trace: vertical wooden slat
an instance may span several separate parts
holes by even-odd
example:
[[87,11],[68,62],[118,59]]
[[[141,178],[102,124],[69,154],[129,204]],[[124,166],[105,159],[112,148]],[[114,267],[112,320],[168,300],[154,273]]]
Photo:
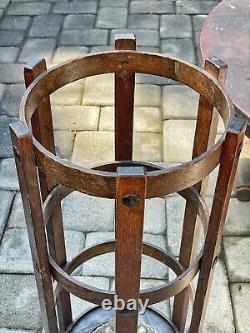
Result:
[[[120,160],[132,160],[133,144],[133,124],[134,102],[135,78],[135,73],[129,72],[125,70],[120,73],[115,75],[115,159],[119,161]],[[115,35],[115,50],[136,50],[136,40],[134,34],[125,34],[123,35]]]
[[[46,148],[53,153],[55,153],[55,148],[53,128],[51,107],[49,98],[47,98],[38,108],[32,118],[32,132],[36,139]],[[61,267],[66,263],[66,255],[61,208],[60,203],[55,209],[51,217],[51,223],[48,224],[47,229],[47,234],[50,252],[50,253]],[[72,321],[72,313],[71,309],[70,296],[68,292],[62,289],[57,303],[59,322],[61,332],[64,332]],[[24,66],[24,75],[26,87],[27,87],[42,73],[47,69],[46,63],[45,59],[37,58],[33,58]],[[50,176],[48,171],[44,170],[44,166],[38,162],[39,166],[39,176],[42,195],[42,199],[45,200],[50,191],[56,184]]]
[[[202,96],[200,96],[197,118],[196,129],[195,133],[192,158],[195,158],[205,152],[215,141],[218,123],[218,116],[217,112],[213,111],[213,106]],[[180,255],[179,259],[181,264],[185,267],[188,267],[194,258],[197,248],[200,230],[200,225],[197,221],[197,212],[191,202],[187,202],[184,216],[183,231],[180,250]],[[181,333],[184,332],[189,302],[187,290],[185,290],[175,297],[173,311],[173,321],[179,329]],[[224,83],[227,70],[227,66],[220,60],[216,58],[212,58],[205,61],[204,69],[212,75],[222,84]],[[204,196],[206,195],[208,179],[204,179],[203,181],[195,185],[196,190]]]
[[225,219],[234,182],[240,154],[242,147],[246,126],[246,122],[242,118],[235,117],[232,127],[228,130],[223,147],[217,182],[215,192],[209,223],[208,230],[205,242],[204,250],[196,293],[190,329],[190,333],[200,333],[205,314],[207,302],[209,294],[211,281],[215,260],[219,253]]
[[[146,190],[146,178],[144,168],[140,167],[122,167],[118,169],[116,200],[116,222],[115,226],[116,236],[116,249],[115,256],[116,260],[115,269],[116,269],[115,276],[116,293],[119,299],[123,299],[126,303],[130,299],[138,300],[140,287],[141,263],[142,252],[143,232],[144,211]],[[116,311],[116,332],[121,333],[137,333],[138,311],[124,311]]]
[[22,199],[23,203],[26,222],[31,249],[34,267],[34,271],[36,280],[44,327],[45,333],[57,333],[58,331],[57,321],[54,301],[53,290],[48,258],[47,245],[45,232],[42,213],[41,199],[39,189],[39,184],[34,153],[33,149],[32,138],[25,126],[20,122],[10,125],[10,129],[14,152]]

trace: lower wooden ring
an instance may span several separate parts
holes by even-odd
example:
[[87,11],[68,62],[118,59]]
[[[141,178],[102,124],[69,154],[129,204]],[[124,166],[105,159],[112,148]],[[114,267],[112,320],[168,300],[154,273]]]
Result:
[[[110,321],[115,320],[115,310],[106,311],[100,307],[95,307],[88,310],[79,316],[68,328],[67,333],[93,333],[97,328]],[[145,313],[139,315],[139,323],[141,322],[150,327],[157,333],[178,333],[178,331],[174,324],[167,318],[157,310],[148,307]]]

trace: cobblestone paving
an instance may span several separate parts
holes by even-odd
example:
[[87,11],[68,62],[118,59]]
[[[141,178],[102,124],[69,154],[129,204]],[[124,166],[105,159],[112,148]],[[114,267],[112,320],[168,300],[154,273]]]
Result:
[[[17,119],[20,99],[24,91],[23,76],[23,64],[34,55],[45,57],[49,66],[70,58],[92,52],[109,50],[113,48],[114,34],[121,32],[134,32],[137,37],[138,50],[169,53],[196,64],[200,64],[199,36],[205,17],[219,1],[207,0],[80,0],[70,1],[0,0],[0,205],[0,333],[41,331],[41,321],[27,235],[7,124]],[[191,159],[192,144],[198,101],[197,94],[169,80],[140,74],[136,76],[134,158],[172,165]],[[51,96],[57,153],[62,157],[88,167],[101,161],[108,161],[114,159],[113,120],[113,76],[109,74],[82,80],[59,90]],[[217,264],[203,333],[250,333],[249,309],[250,305],[250,205],[232,197],[225,228],[221,254]],[[69,259],[86,247],[114,237],[114,201],[73,193],[63,201],[63,208],[67,254]],[[147,200],[145,216],[145,240],[169,250],[178,256],[184,207],[184,200],[176,195],[165,198]],[[104,255],[88,262],[74,273],[80,281],[105,289],[114,289],[114,256]],[[141,288],[162,284],[166,279],[174,277],[171,271],[147,258],[143,258]],[[85,301],[72,297],[74,317],[89,306]],[[250,143],[246,140],[240,164],[246,165],[250,152]],[[209,182],[208,201],[210,205],[216,177],[215,171]],[[156,305],[169,316],[171,311],[169,301]],[[223,124],[219,125],[218,134],[223,131]],[[237,182],[242,181],[239,173]]]

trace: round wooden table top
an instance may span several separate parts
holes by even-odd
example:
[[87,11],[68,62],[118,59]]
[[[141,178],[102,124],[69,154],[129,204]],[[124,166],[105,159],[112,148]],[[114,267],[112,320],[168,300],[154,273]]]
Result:
[[250,0],[224,0],[218,4],[206,19],[201,33],[200,42],[201,51],[203,59],[214,56],[220,59],[228,65],[228,71],[226,83],[226,88],[235,105],[238,107],[240,113],[248,120],[248,124],[250,124]]

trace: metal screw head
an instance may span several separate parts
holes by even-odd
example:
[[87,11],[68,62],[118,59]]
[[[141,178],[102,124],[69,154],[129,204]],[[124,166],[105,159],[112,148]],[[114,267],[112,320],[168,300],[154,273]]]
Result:
[[140,201],[140,197],[139,199],[138,195],[134,194],[130,194],[128,195],[127,195],[122,198],[123,204],[127,206],[128,207],[134,207],[138,205]]

